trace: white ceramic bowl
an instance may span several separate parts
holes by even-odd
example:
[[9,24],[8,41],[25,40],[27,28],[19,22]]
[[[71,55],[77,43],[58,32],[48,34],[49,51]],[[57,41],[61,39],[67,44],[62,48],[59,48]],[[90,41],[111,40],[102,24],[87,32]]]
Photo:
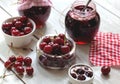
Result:
[[[29,33],[25,35],[21,36],[12,36],[7,34],[3,32],[2,26],[1,25],[2,32],[4,36],[6,43],[10,46],[17,48],[19,48],[27,46],[31,41],[32,40],[32,36],[36,28],[35,22],[32,20],[28,18],[28,20],[32,23],[33,27],[32,31]],[[11,21],[14,19],[16,19],[20,17],[19,15],[18,17],[14,17],[6,19],[3,23]]]
[[[94,76],[93,69],[88,65],[79,63],[74,65],[73,65],[69,68],[68,72],[69,80],[72,84],[92,84],[94,77]],[[87,78],[84,80],[80,80],[79,81],[78,76],[75,78],[70,74],[75,72],[76,74],[76,70],[79,68],[81,67],[81,68],[85,67],[90,68],[88,70],[86,69],[83,75]],[[91,71],[93,74],[91,77],[86,76],[85,74],[87,71]]]

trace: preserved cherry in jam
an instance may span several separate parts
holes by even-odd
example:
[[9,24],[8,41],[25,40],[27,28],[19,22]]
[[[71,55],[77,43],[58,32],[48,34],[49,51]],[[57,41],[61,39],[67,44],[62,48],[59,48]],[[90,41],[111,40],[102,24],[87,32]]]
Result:
[[68,11],[65,18],[65,22],[66,30],[69,36],[74,39],[74,41],[78,44],[83,44],[90,43],[92,39],[93,39],[99,28],[100,21],[100,17],[98,13],[96,12],[95,5],[94,7],[90,6],[89,6],[84,10],[83,10],[85,6],[86,5],[77,5],[79,4],[75,5],[72,9]]

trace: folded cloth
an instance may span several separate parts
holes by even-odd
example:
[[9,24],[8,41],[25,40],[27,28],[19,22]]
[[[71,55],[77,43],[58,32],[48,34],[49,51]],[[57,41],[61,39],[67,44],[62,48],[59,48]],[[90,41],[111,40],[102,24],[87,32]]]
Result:
[[89,55],[89,59],[92,64],[98,66],[119,66],[120,64],[120,34],[106,33],[98,32],[94,39],[91,43],[91,45]]

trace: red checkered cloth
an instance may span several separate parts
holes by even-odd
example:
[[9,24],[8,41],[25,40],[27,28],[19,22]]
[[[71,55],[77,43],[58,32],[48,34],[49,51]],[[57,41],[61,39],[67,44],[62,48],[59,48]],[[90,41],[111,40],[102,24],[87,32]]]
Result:
[[91,44],[89,55],[90,62],[94,65],[99,66],[119,66],[120,64],[120,34],[106,33],[98,32]]

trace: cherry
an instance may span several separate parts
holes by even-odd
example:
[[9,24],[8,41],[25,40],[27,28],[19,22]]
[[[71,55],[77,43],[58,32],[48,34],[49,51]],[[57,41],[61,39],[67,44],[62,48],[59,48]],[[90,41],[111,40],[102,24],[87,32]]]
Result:
[[71,76],[76,79],[77,77],[78,76],[74,73],[71,73]]
[[18,66],[22,66],[22,63],[17,61],[14,63],[14,66],[15,70]]
[[58,54],[58,56],[61,52],[60,51],[60,45],[56,43],[54,43],[53,46],[53,54]]
[[50,36],[45,36],[47,37],[43,38],[43,42],[49,43],[50,42],[51,42]]
[[85,70],[80,68],[81,69],[77,69],[76,72],[78,74],[84,74],[85,72]]
[[11,31],[16,30],[16,27],[11,27],[10,32],[13,32]]
[[16,59],[17,61],[23,63],[24,59],[23,56],[18,56]]
[[15,29],[11,31],[11,35],[14,36],[19,36],[20,35],[20,31],[16,29]]
[[31,32],[32,30],[32,28],[30,27],[25,27],[24,30],[25,34],[27,34]]
[[16,72],[21,75],[23,75],[24,71],[24,68],[22,66],[18,66],[16,69]]
[[47,46],[47,43],[45,42],[41,42],[39,46],[42,51],[46,44]]
[[29,66],[31,67],[26,67],[26,71],[27,75],[32,76],[34,71],[33,67]]
[[12,67],[12,62],[9,60],[7,60],[4,64],[4,65],[7,69],[11,69]]
[[87,71],[85,72],[86,76],[91,77],[93,76],[93,72],[89,71]]
[[64,45],[62,46],[61,47],[61,52],[64,54],[68,54],[66,53],[70,52],[70,47],[65,45]]
[[18,19],[22,22],[25,22],[29,19],[25,16],[22,16]]
[[22,22],[20,21],[16,21],[15,26],[17,28],[21,28],[22,26]]
[[102,74],[104,75],[108,75],[110,71],[111,70],[109,66],[103,66],[101,69]]
[[15,62],[16,61],[16,57],[13,55],[9,57],[9,59],[11,62]]
[[56,43],[60,45],[63,45],[64,44],[64,40],[62,39],[58,36],[54,39],[54,43]]
[[3,32],[9,35],[14,36],[22,36],[27,34],[31,32],[33,28],[33,26],[31,22],[30,22],[26,16],[21,16],[21,17],[13,19],[13,20],[3,23],[2,26]]
[[3,29],[9,29],[13,26],[12,22],[5,22],[7,23],[3,23],[2,26]]
[[51,54],[52,52],[52,46],[50,45],[45,45],[45,47],[43,49],[44,52],[48,54]]
[[15,24],[15,23],[19,20],[15,18],[15,20],[14,18],[12,22],[13,24],[14,26]]
[[28,22],[27,25],[27,27],[31,27],[32,29],[33,26],[31,22]]
[[83,75],[78,75],[78,80],[85,80],[87,78]]
[[58,36],[64,40],[65,38],[65,34],[60,33]]
[[31,66],[32,60],[30,57],[25,57],[24,60],[24,65],[27,66]]

